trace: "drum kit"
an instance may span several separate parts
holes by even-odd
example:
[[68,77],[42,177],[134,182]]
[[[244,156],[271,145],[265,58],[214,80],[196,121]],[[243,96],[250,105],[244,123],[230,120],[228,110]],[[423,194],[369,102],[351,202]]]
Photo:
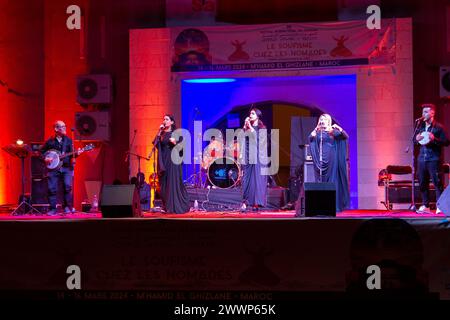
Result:
[[205,149],[202,161],[202,171],[206,173],[207,180],[212,187],[223,189],[236,188],[241,182],[242,172],[241,167],[238,161],[240,152],[239,151],[239,145],[236,141],[229,145],[224,147],[222,142],[214,140]]

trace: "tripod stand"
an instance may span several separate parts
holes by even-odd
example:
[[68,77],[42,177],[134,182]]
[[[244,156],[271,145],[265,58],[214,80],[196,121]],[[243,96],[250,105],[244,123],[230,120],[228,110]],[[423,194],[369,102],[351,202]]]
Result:
[[[194,156],[193,167],[193,174],[190,175],[184,182],[185,184],[189,183],[192,186],[198,188],[203,188],[204,186],[203,180],[202,165],[202,153],[200,152],[195,158]],[[199,165],[198,172],[197,170],[197,166],[196,161],[198,160],[200,164]]]
[[37,209],[33,207],[26,201],[25,194],[25,159],[29,154],[29,149],[28,145],[25,145],[17,143],[16,144],[12,144],[5,147],[2,149],[11,155],[17,157],[21,159],[21,189],[20,202],[18,206],[14,210],[11,215],[22,215],[31,213],[42,214]]
[[[202,168],[203,164],[203,152],[200,150],[194,157],[193,159],[192,166],[193,173],[185,180],[184,179],[184,184],[188,184],[188,183],[193,187],[198,188],[202,188],[204,187],[203,178]],[[196,138],[196,145],[201,146],[202,146],[202,136],[203,135],[199,134]],[[197,163],[199,164],[198,171],[197,170]]]

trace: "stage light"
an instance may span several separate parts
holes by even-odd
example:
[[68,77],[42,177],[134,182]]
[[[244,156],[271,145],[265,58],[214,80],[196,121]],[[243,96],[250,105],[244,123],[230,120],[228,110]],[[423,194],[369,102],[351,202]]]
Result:
[[16,142],[16,143],[18,146],[22,146],[24,142],[22,141],[24,140],[18,139]]
[[220,83],[235,82],[236,80],[237,79],[229,78],[205,78],[201,79],[191,79],[183,80],[184,82],[189,83]]

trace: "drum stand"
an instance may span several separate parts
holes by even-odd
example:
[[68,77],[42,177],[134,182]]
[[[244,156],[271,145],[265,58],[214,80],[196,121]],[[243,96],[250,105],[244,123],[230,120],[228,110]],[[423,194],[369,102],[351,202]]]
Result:
[[[195,158],[194,156],[193,168],[193,172],[195,172],[184,181],[185,184],[189,184],[193,187],[198,188],[202,188],[206,187],[203,181],[202,164],[201,166],[202,155],[200,152]],[[197,170],[196,159],[199,159],[200,164],[199,165],[198,172]]]

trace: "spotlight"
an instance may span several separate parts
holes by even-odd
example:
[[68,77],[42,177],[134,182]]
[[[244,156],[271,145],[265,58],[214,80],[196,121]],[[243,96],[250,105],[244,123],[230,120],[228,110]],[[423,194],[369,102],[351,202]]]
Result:
[[23,140],[19,139],[16,141],[16,145],[21,146],[24,144]]

